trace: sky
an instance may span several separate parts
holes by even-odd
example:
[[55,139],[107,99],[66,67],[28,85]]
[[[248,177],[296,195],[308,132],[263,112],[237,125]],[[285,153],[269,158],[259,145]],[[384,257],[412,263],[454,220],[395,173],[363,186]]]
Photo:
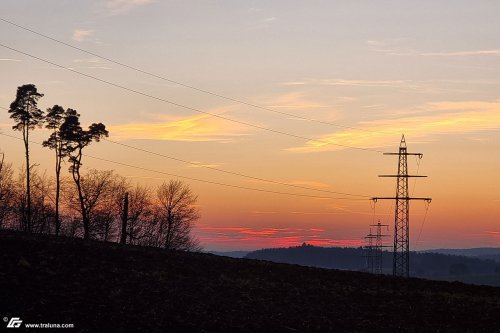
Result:
[[[197,195],[201,216],[194,232],[208,250],[247,250],[307,243],[324,246],[361,246],[372,223],[390,224],[389,235],[394,228],[394,201],[372,202],[371,196],[395,196],[395,179],[377,176],[397,173],[397,156],[384,156],[381,152],[397,152],[403,132],[410,152],[423,153],[423,158],[408,157],[409,173],[429,176],[410,181],[410,195],[433,198],[431,205],[415,200],[410,207],[410,249],[500,246],[500,138],[500,3],[496,1],[290,1],[204,1],[120,0],[80,1],[58,0],[2,0],[0,10],[0,106],[6,109],[15,97],[16,87],[33,82],[44,95],[38,104],[43,110],[56,104],[79,111],[83,125],[102,121],[110,131],[109,140],[158,153],[154,155],[105,141],[89,146],[87,154],[102,159],[85,158],[83,167],[114,171],[139,183],[154,186],[181,175]],[[5,136],[0,138],[0,149],[17,168],[23,164],[22,142]],[[43,148],[34,146],[31,157],[40,170],[52,171],[52,154]],[[0,132],[15,136],[7,111],[0,109]],[[77,48],[72,48],[16,26],[17,24]],[[47,131],[35,130],[33,140],[44,141]],[[82,50],[113,60],[105,60]]]

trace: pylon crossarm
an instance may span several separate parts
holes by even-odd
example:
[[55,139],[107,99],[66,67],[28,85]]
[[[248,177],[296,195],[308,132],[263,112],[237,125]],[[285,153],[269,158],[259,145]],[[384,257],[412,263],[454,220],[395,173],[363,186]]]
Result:
[[377,177],[392,177],[409,178],[424,178],[428,176],[423,175],[380,175]]
[[382,153],[385,155],[408,155],[406,156],[410,155],[419,156],[421,159],[423,156],[423,154],[419,153],[413,153],[402,152],[398,153]]
[[430,202],[432,201],[432,198],[428,198],[412,197],[375,197],[371,198],[371,200],[376,202],[379,200],[399,200],[397,199],[404,200],[420,200]]

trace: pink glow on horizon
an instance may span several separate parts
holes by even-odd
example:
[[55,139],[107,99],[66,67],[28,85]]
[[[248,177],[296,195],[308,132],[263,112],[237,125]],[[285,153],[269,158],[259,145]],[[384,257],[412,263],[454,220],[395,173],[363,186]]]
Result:
[[323,234],[327,231],[321,228],[310,228],[306,229],[300,228],[259,228],[237,227],[230,226],[224,227],[198,226],[196,230],[196,234],[199,240],[204,244],[210,244],[213,248],[228,250],[245,249],[245,250],[276,247],[286,247],[297,246],[305,243],[317,246],[334,247],[356,247],[363,246],[365,242],[361,239],[340,239],[329,237]]

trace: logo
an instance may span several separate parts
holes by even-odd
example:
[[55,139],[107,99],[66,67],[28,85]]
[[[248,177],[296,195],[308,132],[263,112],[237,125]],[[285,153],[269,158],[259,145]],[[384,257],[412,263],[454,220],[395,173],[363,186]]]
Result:
[[22,320],[18,317],[12,317],[7,325],[7,328],[19,328],[21,326],[22,322]]

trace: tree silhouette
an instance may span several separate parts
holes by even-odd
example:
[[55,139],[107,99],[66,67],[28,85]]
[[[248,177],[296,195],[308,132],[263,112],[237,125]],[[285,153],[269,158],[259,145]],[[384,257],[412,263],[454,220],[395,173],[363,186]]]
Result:
[[4,225],[6,218],[11,214],[12,208],[15,192],[14,186],[12,165],[4,162],[4,154],[0,153],[1,157],[0,164],[0,229],[2,229]]
[[32,233],[48,233],[52,232],[51,224],[55,218],[55,213],[52,195],[54,188],[51,178],[47,175],[46,171],[40,172],[34,166],[31,171],[31,201],[32,199],[31,208],[32,213],[31,228]]
[[86,203],[82,189],[80,169],[82,165],[83,149],[92,143],[93,141],[98,142],[103,137],[107,137],[108,133],[104,124],[100,123],[90,125],[88,130],[82,130],[79,119],[80,115],[73,109],[68,109],[65,113],[64,121],[60,127],[60,136],[67,148],[69,156],[70,167],[69,169],[77,188],[84,229],[84,239],[90,239],[90,217],[88,213],[88,207],[86,207]]
[[137,185],[134,188],[128,179],[122,176],[117,176],[116,189],[114,195],[114,203],[112,209],[116,212],[115,215],[120,221],[121,227],[119,241],[123,244],[137,244],[150,245],[147,239],[155,234],[154,230],[148,230],[153,214],[154,206],[152,202],[151,193],[150,189],[146,187]]
[[60,128],[64,121],[65,109],[59,105],[55,105],[51,108],[48,107],[46,117],[45,115],[46,128],[52,131],[49,138],[43,142],[43,146],[54,150],[56,159],[55,160],[56,185],[55,208],[55,234],[59,235],[61,223],[59,215],[60,187],[60,173],[63,160],[69,153],[66,141],[62,139],[61,135]]
[[88,225],[90,238],[108,241],[114,236],[116,230],[115,225],[115,218],[116,212],[113,208],[114,201],[118,183],[118,176],[111,171],[105,171],[92,169],[81,176],[81,187],[84,204],[83,206],[86,211],[82,214],[81,205],[78,193],[74,189],[65,193],[68,200],[69,207],[79,212],[83,217],[84,213],[90,223]]
[[127,224],[127,234],[130,244],[135,244],[143,238],[145,237],[143,228],[143,224],[146,224],[152,214],[151,191],[147,188],[136,184],[136,187],[129,190],[129,204]]
[[12,118],[17,123],[13,126],[13,130],[17,130],[22,132],[24,142],[26,163],[26,180],[27,202],[26,217],[23,213],[23,224],[25,231],[31,231],[31,202],[30,179],[30,174],[31,168],[29,160],[29,132],[37,127],[41,127],[44,119],[43,111],[37,107],[38,99],[44,96],[38,92],[35,85],[28,84],[18,87],[17,90],[16,99],[11,103],[9,111],[11,120]]
[[159,224],[157,232],[160,238],[163,242],[163,246],[167,249],[190,250],[199,250],[199,245],[196,239],[191,234],[192,229],[194,222],[200,218],[199,209],[194,206],[198,198],[193,194],[188,185],[178,180],[171,180],[168,184],[164,183],[158,188],[157,195],[159,203]]

